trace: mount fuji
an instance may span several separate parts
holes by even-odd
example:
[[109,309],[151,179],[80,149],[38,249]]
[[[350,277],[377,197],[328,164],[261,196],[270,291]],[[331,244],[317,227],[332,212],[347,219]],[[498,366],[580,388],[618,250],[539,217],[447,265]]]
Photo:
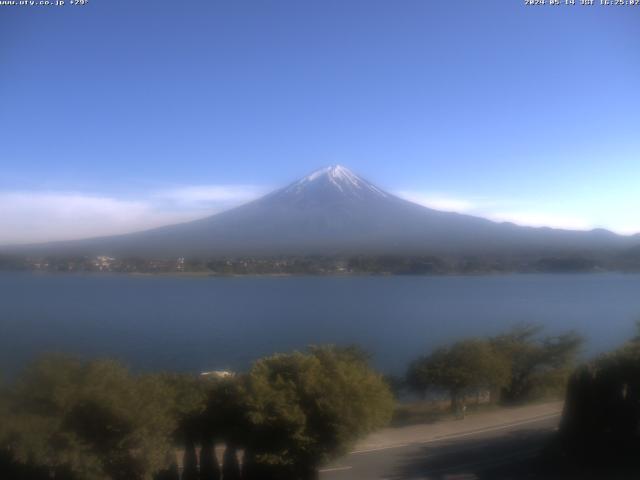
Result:
[[384,191],[340,164],[318,170],[287,186],[249,203],[203,219],[131,234],[74,241],[44,244],[36,248],[42,252],[55,252],[60,254],[159,257],[198,256],[204,257],[229,256],[378,254],[406,254],[563,253],[614,250],[640,244],[637,238],[620,236],[605,230],[579,231],[524,227],[508,223],[498,223],[478,217],[434,210],[405,200]]

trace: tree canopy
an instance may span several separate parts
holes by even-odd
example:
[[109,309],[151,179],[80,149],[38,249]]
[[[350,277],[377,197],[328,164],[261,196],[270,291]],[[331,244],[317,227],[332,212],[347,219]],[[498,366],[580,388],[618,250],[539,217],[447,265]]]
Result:
[[407,373],[407,384],[415,390],[422,393],[433,388],[448,391],[452,402],[452,407],[456,409],[461,396],[484,389],[490,389],[503,386],[508,382],[510,375],[510,366],[506,358],[496,351],[489,341],[481,339],[469,339],[458,342],[446,347],[439,348],[429,355],[420,358],[411,364]]
[[32,364],[18,382],[8,393],[6,412],[3,420],[2,443],[16,461],[45,468],[58,478],[68,477],[85,480],[120,479],[151,479],[153,474],[164,465],[172,447],[171,436],[176,426],[175,417],[170,414],[171,402],[162,383],[153,377],[134,377],[119,363],[107,360],[84,363],[68,357],[48,356]]
[[[119,363],[108,360],[86,362],[63,356],[46,356],[30,365],[19,379],[0,393],[0,478],[54,478],[61,480],[127,480],[176,479],[176,453],[182,451],[184,478],[195,478],[242,478],[236,451],[243,448],[246,452],[243,478],[305,478],[313,474],[320,463],[346,450],[357,438],[386,423],[391,417],[393,399],[385,381],[367,365],[367,356],[357,348],[313,347],[306,353],[279,354],[256,361],[248,373],[222,379],[210,379],[189,375],[167,373],[134,375]],[[216,443],[227,444],[222,465],[218,464],[213,448]]]
[[529,399],[536,395],[536,389],[543,389],[559,383],[563,389],[572,369],[575,367],[579,353],[584,341],[582,337],[574,332],[568,332],[553,336],[541,336],[542,327],[533,325],[525,325],[516,327],[505,334],[497,336],[491,339],[492,347],[507,359],[511,367],[510,381],[502,387],[502,400],[509,402],[517,402]]
[[252,438],[247,446],[251,451],[252,460],[261,466],[275,472],[287,472],[287,478],[303,478],[321,463],[345,451],[361,436],[387,423],[392,413],[393,399],[386,383],[368,367],[364,358],[357,350],[332,347],[314,347],[307,353],[279,354],[257,361],[246,377],[247,399],[247,417],[251,427]]
[[494,399],[499,396],[504,402],[521,402],[550,393],[563,393],[571,371],[575,365],[583,342],[583,338],[574,332],[568,332],[553,336],[541,336],[541,327],[525,325],[516,327],[504,334],[491,338],[466,339],[438,349],[414,361],[407,370],[406,383],[413,390],[423,394],[429,389],[446,391],[450,396],[454,409],[462,396],[482,390],[490,390]]
[[[562,420],[560,425],[558,458],[563,462],[570,462],[592,472],[601,469],[607,474],[598,474],[600,478],[637,478],[640,474],[640,385],[640,338],[637,336],[615,351],[601,355],[594,360],[582,365],[575,370],[569,381]],[[623,475],[616,470],[622,469]]]

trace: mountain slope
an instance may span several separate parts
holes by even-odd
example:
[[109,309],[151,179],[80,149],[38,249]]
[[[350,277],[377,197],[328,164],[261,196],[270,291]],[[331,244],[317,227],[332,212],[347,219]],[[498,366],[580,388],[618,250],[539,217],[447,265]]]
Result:
[[586,232],[524,227],[506,223],[497,223],[477,217],[437,211],[401,199],[382,190],[339,164],[319,170],[283,188],[252,202],[225,212],[196,221],[125,235],[51,244],[38,249],[68,254],[158,257],[341,254],[368,254],[507,253],[511,252],[560,253],[624,248],[638,243],[635,238],[619,236],[604,230]]

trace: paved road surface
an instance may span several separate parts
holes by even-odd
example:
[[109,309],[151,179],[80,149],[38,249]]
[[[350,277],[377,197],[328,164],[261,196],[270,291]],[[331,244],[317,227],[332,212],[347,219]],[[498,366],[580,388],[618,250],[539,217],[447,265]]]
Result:
[[362,442],[354,452],[320,471],[320,480],[412,480],[417,479],[440,480],[497,480],[533,478],[531,461],[550,438],[557,427],[560,415],[561,403],[554,403],[475,415],[463,420],[385,430]]

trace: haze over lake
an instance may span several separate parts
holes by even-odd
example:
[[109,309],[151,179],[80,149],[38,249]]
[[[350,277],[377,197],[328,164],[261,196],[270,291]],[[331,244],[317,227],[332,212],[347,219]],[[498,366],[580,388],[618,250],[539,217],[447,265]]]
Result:
[[610,274],[556,275],[338,277],[271,277],[199,278],[194,277],[12,273],[0,273],[0,360],[2,373],[11,375],[37,354],[49,351],[76,353],[89,357],[106,356],[119,358],[138,370],[168,369],[197,372],[214,369],[243,369],[259,356],[321,343],[359,344],[371,352],[376,366],[384,372],[402,373],[410,359],[436,346],[464,336],[496,334],[518,323],[535,322],[546,326],[548,334],[575,328],[587,336],[586,356],[614,347],[634,334],[634,321],[640,318],[640,275]]

